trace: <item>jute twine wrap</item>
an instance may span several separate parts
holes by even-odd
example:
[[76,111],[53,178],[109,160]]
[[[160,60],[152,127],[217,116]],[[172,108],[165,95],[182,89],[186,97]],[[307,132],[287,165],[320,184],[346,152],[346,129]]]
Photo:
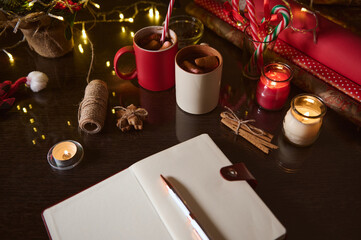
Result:
[[108,98],[108,91],[107,84],[100,80],[92,80],[87,86],[85,90],[85,94],[83,99],[79,106],[78,113],[78,120],[80,129],[85,132],[91,134],[99,133],[104,125],[106,114]]
[[66,39],[65,30],[68,26],[66,22],[55,19],[50,17],[43,12],[31,13],[25,16],[19,17],[21,16],[6,16],[0,12],[0,26],[5,29],[0,33],[2,34],[7,27],[12,27],[14,32],[16,33],[18,29],[23,33],[27,41],[30,48],[43,57],[52,58],[60,57],[64,55],[72,50],[74,45],[73,38],[69,39]]

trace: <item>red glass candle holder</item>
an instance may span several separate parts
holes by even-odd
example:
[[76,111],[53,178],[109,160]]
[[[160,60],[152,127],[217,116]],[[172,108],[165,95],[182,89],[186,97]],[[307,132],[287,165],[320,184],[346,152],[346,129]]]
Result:
[[288,97],[290,90],[290,82],[293,76],[293,72],[291,68],[287,65],[283,63],[271,63],[262,68],[262,74],[259,80],[257,87],[256,94],[256,98],[258,103],[263,109],[270,110],[278,110],[282,108],[286,101]]

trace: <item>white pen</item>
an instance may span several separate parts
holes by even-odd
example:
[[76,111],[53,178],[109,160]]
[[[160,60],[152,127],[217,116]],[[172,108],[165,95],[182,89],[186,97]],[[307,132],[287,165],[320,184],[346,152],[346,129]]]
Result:
[[190,221],[191,224],[195,230],[199,238],[203,240],[207,240],[210,239],[205,232],[198,222],[185,201],[183,200],[177,191],[171,183],[162,175],[160,175],[160,176],[165,183],[168,191],[171,196],[173,199],[175,201],[182,211]]

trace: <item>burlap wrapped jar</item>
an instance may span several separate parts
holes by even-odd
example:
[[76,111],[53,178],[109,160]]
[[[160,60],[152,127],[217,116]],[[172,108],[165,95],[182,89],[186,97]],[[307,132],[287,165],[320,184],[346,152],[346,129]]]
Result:
[[[67,22],[58,20],[49,16],[42,12],[35,12],[20,18],[14,18],[7,21],[8,25],[9,25],[15,29],[19,29],[24,35],[27,41],[30,48],[43,57],[52,58],[60,57],[66,54],[71,51],[74,45],[72,34],[72,29],[68,27],[69,25]],[[68,39],[66,36],[66,31],[68,31]]]

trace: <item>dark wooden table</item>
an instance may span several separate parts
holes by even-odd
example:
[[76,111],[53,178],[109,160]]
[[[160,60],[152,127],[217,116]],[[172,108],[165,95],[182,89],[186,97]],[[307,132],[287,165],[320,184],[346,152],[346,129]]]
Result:
[[[289,239],[359,239],[361,232],[360,224],[361,206],[361,134],[357,126],[330,110],[326,114],[320,136],[311,147],[297,148],[284,141],[282,133],[282,121],[293,95],[303,92],[293,86],[288,102],[281,111],[270,112],[259,109],[254,100],[254,83],[243,78],[241,72],[241,50],[206,29],[202,39],[220,51],[224,58],[220,103],[214,111],[203,115],[190,115],[177,108],[174,88],[160,92],[151,92],[138,87],[135,81],[124,81],[113,75],[112,68],[105,65],[108,60],[112,66],[113,56],[120,47],[131,44],[130,30],[135,32],[142,27],[154,23],[145,12],[140,12],[133,23],[98,23],[87,33],[94,45],[95,59],[90,79],[103,79],[108,85],[110,94],[106,119],[103,131],[94,135],[83,134],[78,128],[77,116],[78,106],[84,95],[91,54],[90,45],[82,43],[79,30],[74,32],[75,47],[71,53],[56,59],[46,59],[32,52],[25,42],[10,50],[16,60],[11,65],[6,54],[0,53],[0,80],[14,80],[36,70],[46,73],[51,78],[46,89],[36,94],[23,87],[17,92],[15,105],[11,110],[0,114],[0,239],[47,239],[47,234],[41,216],[43,210],[87,188],[144,158],[202,133],[207,133],[233,163],[244,162],[258,180],[257,193],[287,229]],[[281,148],[266,155],[245,140],[236,136],[220,122],[220,112],[224,110],[223,106],[233,106],[239,115],[255,119],[256,125],[274,134],[276,143]],[[69,139],[79,141],[84,148],[84,157],[82,162],[72,170],[59,172],[52,169],[46,159],[48,151],[55,143]],[[116,126],[116,119],[111,108],[118,105],[126,106],[132,103],[146,108],[150,115],[142,131],[121,132]],[[1,48],[16,43],[22,36],[8,31],[1,39]],[[102,11],[108,11],[123,2],[107,1]],[[173,14],[182,13],[185,1],[178,4]],[[162,19],[166,10],[166,6],[158,6]],[[79,53],[78,46],[81,42],[85,53]],[[126,28],[126,33],[122,33],[121,26]],[[81,29],[81,25],[75,25],[75,29]]]

